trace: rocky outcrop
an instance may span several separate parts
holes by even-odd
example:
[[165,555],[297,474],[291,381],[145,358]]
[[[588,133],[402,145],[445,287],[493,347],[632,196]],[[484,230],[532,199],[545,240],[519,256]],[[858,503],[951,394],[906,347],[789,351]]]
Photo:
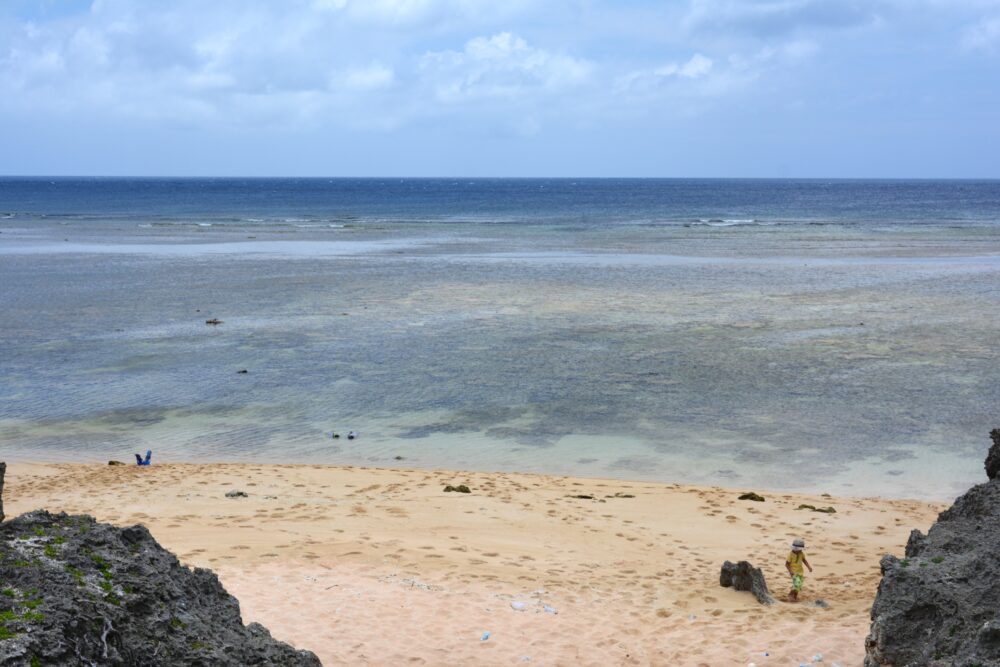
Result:
[[750,591],[760,604],[771,605],[776,601],[770,594],[764,576],[761,570],[752,566],[748,561],[739,561],[736,565],[726,560],[721,568],[720,583],[721,587],[732,587],[738,591]]
[[993,444],[987,457],[985,463],[985,467],[988,478],[991,480],[995,479],[1000,473],[1000,429],[993,429],[990,434]]
[[273,639],[266,628],[258,624],[243,625],[238,601],[226,592],[213,571],[201,569],[190,570],[156,542],[142,525],[122,529],[96,522],[93,518],[35,511],[0,525],[0,665],[109,665],[120,666],[159,665],[209,666],[282,665],[312,667],[321,665],[316,656]]
[[1000,479],[996,476],[1000,462],[1000,429],[991,433],[993,445],[986,460],[989,482],[974,487],[956,500],[952,507],[940,514],[926,536],[915,530],[911,534],[902,560],[888,554],[881,560],[882,578],[871,614],[872,620],[870,633],[866,640],[865,667],[946,666],[1000,665],[1000,542]]

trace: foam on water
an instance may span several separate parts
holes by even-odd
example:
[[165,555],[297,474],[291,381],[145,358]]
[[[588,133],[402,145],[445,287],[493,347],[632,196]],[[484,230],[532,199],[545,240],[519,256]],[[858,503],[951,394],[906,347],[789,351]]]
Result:
[[0,245],[0,255],[84,254],[101,255],[114,254],[171,256],[176,257],[194,257],[208,255],[245,255],[266,254],[289,257],[306,257],[352,255],[394,251],[416,247],[424,243],[417,239],[397,239],[390,241],[256,241],[189,243],[88,243],[59,242]]

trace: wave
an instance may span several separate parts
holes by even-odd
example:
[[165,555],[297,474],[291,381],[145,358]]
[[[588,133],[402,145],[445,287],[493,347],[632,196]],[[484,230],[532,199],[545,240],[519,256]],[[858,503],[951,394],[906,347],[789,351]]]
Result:
[[239,227],[243,226],[254,227],[297,228],[305,229],[320,228],[342,228],[350,226],[343,218],[332,218],[313,220],[309,220],[278,218],[274,219],[251,218],[214,218],[210,221],[181,219],[154,220],[138,223],[138,227]]
[[753,218],[700,218],[687,225],[690,226],[730,227],[739,226],[770,226],[778,224],[776,221],[766,221]]

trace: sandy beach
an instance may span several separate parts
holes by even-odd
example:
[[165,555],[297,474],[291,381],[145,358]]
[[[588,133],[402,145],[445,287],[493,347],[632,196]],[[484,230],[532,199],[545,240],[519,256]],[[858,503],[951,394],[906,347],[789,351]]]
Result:
[[[748,665],[807,664],[817,654],[826,665],[861,665],[881,554],[901,552],[911,529],[926,530],[945,505],[906,501],[507,473],[469,473],[318,465],[168,464],[149,467],[15,463],[8,466],[5,507],[8,516],[39,508],[85,514],[122,526],[140,523],[187,565],[217,572],[226,588],[239,598],[245,622],[261,621],[275,637],[315,652],[325,664]],[[747,559],[762,568],[776,598],[786,595],[787,576],[782,565],[793,537],[804,537],[815,572],[807,578],[802,601],[765,607],[748,594],[719,587],[722,561]],[[763,492],[765,503],[736,498],[747,490]],[[468,484],[472,493],[444,493],[444,485]],[[836,508],[836,514],[797,509],[802,504]],[[226,498],[226,491],[243,490],[248,497]]]

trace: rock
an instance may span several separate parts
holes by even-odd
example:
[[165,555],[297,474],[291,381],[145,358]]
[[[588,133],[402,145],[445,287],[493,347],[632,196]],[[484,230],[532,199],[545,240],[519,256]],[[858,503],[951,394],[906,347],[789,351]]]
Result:
[[246,369],[242,369],[237,371],[237,374],[248,374],[248,370]]
[[109,460],[108,463],[109,466],[122,466],[126,465],[125,463],[117,460]]
[[213,318],[205,321],[206,324],[211,325],[219,325],[223,323],[223,321],[218,319],[219,318]]
[[121,528],[99,523],[89,516],[54,515],[39,509],[0,525],[0,578],[6,593],[0,597],[0,665],[27,667],[34,665],[95,665],[110,666],[171,665],[240,667],[244,665],[293,665],[301,667],[320,667],[320,662],[312,652],[298,650],[271,637],[267,629],[256,623],[244,627],[238,601],[226,592],[213,571],[187,568],[156,542],[143,525]]
[[448,485],[444,488],[444,492],[451,492],[468,493],[472,493],[469,487],[463,484],[464,485],[451,486],[453,485]]
[[571,495],[570,498],[592,500],[595,498],[593,495],[585,494],[579,494],[575,495]]
[[225,493],[226,498],[244,498],[249,497],[247,493],[243,491],[239,490],[231,490]]
[[986,472],[989,479],[993,481],[1000,473],[1000,429],[993,429],[990,434],[993,443],[988,453],[985,463]]
[[[1000,551],[1000,478],[993,476],[988,482],[975,486],[958,498],[950,508],[941,513],[926,535],[914,530],[910,535],[903,560],[888,554],[880,562],[882,577],[871,613],[872,624],[866,642],[865,667],[917,665],[932,667],[982,665],[1000,665],[1000,561],[996,556]],[[1000,456],[1000,443],[995,429],[991,434],[994,443],[986,460],[987,474]]]
[[762,496],[754,492],[748,492],[743,494],[738,497],[739,500],[749,500],[757,502],[765,502],[765,498]]
[[732,587],[739,591],[750,591],[760,604],[771,605],[776,601],[770,594],[764,576],[761,570],[752,566],[748,561],[739,561],[737,565],[725,560],[720,573],[720,586],[725,587]]
[[399,461],[405,460],[404,459],[404,457],[400,455],[396,455],[395,457],[394,455],[394,460]]
[[4,483],[4,479],[6,468],[6,462],[0,462],[0,523],[4,520],[5,516],[3,510],[2,494],[3,490]]
[[836,509],[831,506],[825,507],[816,507],[810,504],[801,504],[795,509],[800,510],[808,510],[816,512],[828,513],[829,514],[836,513]]

